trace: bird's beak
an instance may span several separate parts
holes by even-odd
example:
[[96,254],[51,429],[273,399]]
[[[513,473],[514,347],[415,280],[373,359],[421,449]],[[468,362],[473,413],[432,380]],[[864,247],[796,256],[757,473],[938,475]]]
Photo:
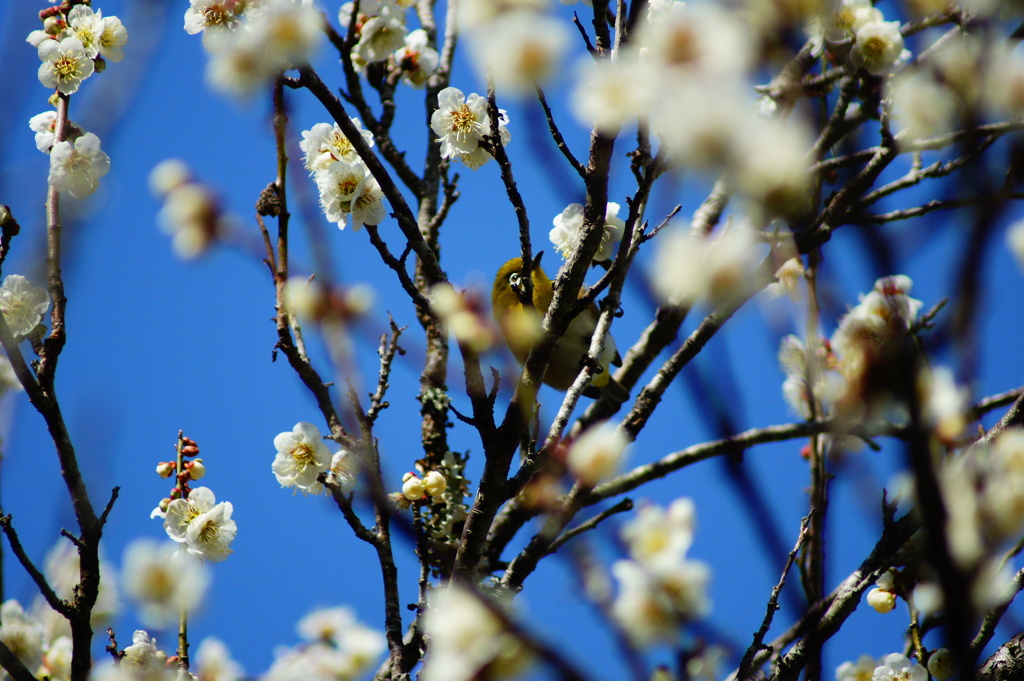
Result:
[[540,251],[534,256],[532,265],[532,269],[537,270],[540,266],[540,262],[544,252]]

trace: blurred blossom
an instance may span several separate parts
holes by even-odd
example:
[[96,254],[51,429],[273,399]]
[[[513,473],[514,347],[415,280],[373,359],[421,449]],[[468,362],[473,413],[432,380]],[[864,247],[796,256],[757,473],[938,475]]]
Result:
[[639,25],[635,45],[641,50],[641,57],[652,69],[666,69],[666,75],[683,75],[706,80],[709,84],[719,78],[743,77],[753,65],[756,39],[751,33],[749,25],[740,14],[709,3],[699,4],[673,2],[650,8],[647,21]]
[[792,257],[785,261],[776,272],[777,281],[768,285],[765,290],[768,295],[775,297],[786,295],[793,300],[799,300],[799,282],[803,279],[805,272],[802,261],[799,257]]
[[38,46],[38,54],[43,63],[39,66],[38,77],[44,87],[55,88],[62,94],[69,95],[77,92],[83,80],[93,74],[95,66],[92,59],[79,39],[75,37],[67,37],[62,40],[43,40]]
[[679,229],[664,231],[660,236],[654,263],[653,282],[655,290],[663,300],[673,305],[691,305],[706,296],[713,305],[742,294],[749,288],[751,275],[756,271],[760,249],[754,237],[753,229],[746,223],[731,225],[714,237],[708,238]]
[[310,642],[294,648],[281,648],[275,651],[275,661],[264,677],[264,681],[353,681],[364,676],[378,661],[386,646],[386,640],[380,632],[368,628],[359,623],[347,608],[339,607],[311,612],[298,625],[300,636]]
[[22,391],[23,389],[6,354],[0,355],[0,396],[9,391]]
[[904,655],[897,653],[893,653],[884,658],[881,665],[874,670],[873,681],[928,681],[928,672],[924,667],[910,660]]
[[51,681],[70,681],[71,675],[71,663],[73,652],[73,642],[69,636],[61,636],[50,642],[43,656],[42,664],[38,674],[46,677]]
[[932,652],[927,661],[927,668],[931,675],[938,681],[946,681],[954,676],[958,670],[958,666],[955,659],[949,649],[945,648],[939,648]]
[[551,0],[465,0],[458,3],[458,18],[460,30],[471,31],[483,28],[503,15],[522,12],[528,14],[538,15],[548,10]]
[[[424,629],[431,642],[420,677],[424,681],[471,681],[484,675],[492,681],[510,678],[524,672],[533,660],[530,651],[481,600],[489,596],[476,595],[457,582],[450,582],[434,591],[433,600],[424,617]],[[492,607],[503,608],[502,604],[493,601]]]
[[[576,203],[568,205],[562,212],[553,219],[553,227],[549,233],[549,239],[564,259],[568,259],[578,246],[584,220],[583,205]],[[614,255],[616,247],[623,238],[625,223],[618,215],[620,204],[608,201],[600,247],[592,260],[596,262],[608,261]]]
[[244,677],[244,671],[240,664],[233,659],[227,646],[217,637],[208,636],[200,642],[193,657],[193,665],[190,671],[198,677],[198,681],[241,681]]
[[[48,582],[59,597],[66,600],[72,597],[80,579],[80,563],[77,549],[73,544],[62,537],[54,545],[46,555],[43,572]],[[91,614],[91,622],[94,628],[100,628],[117,614],[119,607],[117,587],[117,574],[113,567],[101,555],[100,562],[100,585],[96,603]],[[43,624],[47,640],[53,641],[62,636],[71,636],[71,631],[67,619],[52,609],[41,594],[32,603],[32,612]]]
[[788,119],[774,118],[754,118],[740,129],[732,163],[736,185],[746,195],[765,213],[764,218],[810,209],[808,193],[810,185],[810,155],[812,140],[808,127],[799,119],[792,117]]
[[514,94],[528,95],[558,72],[561,67],[572,36],[564,20],[550,15],[523,11],[504,13],[491,22],[472,31],[468,36],[476,67],[480,73],[490,75],[499,91],[507,90]]
[[900,141],[913,142],[951,131],[962,110],[962,102],[946,85],[938,82],[928,72],[920,73],[907,71],[897,75],[892,81],[891,90],[895,118],[901,129]]
[[496,342],[496,332],[484,313],[483,305],[478,296],[470,292],[462,294],[448,283],[441,283],[432,288],[430,294],[431,307],[437,314],[444,325],[449,329],[459,342],[467,345],[478,353],[486,351]]
[[177,544],[170,542],[163,543],[148,539],[141,539],[133,542],[126,548],[123,563],[123,581],[125,593],[139,606],[140,621],[147,626],[165,630],[176,623],[182,611],[193,612],[203,601],[209,582],[209,577],[200,562],[192,557],[181,553]]
[[331,455],[317,427],[309,422],[298,422],[291,431],[279,433],[274,440],[274,445],[277,451],[272,467],[275,476],[282,487],[294,487],[296,491],[301,491],[305,494],[319,494],[323,492],[323,486],[318,480],[319,475],[327,472],[331,464]]
[[873,6],[870,0],[841,0],[834,7],[830,4],[823,8],[825,14],[811,17],[805,27],[811,39],[814,55],[821,55],[825,42],[834,43],[852,39],[864,24],[885,20],[882,12]]
[[414,88],[423,88],[430,76],[435,73],[439,65],[439,56],[437,51],[428,45],[428,37],[424,29],[415,29],[405,36],[404,45],[394,52],[393,57],[396,68],[401,71],[403,81]]
[[45,289],[32,286],[28,280],[22,275],[13,274],[5,277],[3,283],[0,287],[0,311],[13,336],[18,340],[28,335],[42,320],[50,305],[49,295]]
[[1007,245],[1021,270],[1024,271],[1024,218],[1012,224],[1007,230],[1006,239]]
[[[615,134],[624,125],[639,118],[645,118],[651,111],[654,99],[653,94],[657,85],[652,70],[635,58],[626,58],[616,61],[605,59],[593,59],[589,57],[580,62],[577,85],[570,102],[578,122],[587,127],[596,126],[598,130],[606,134]],[[689,118],[689,113],[682,121]]]
[[878,662],[870,654],[864,654],[859,657],[856,663],[847,661],[841,664],[836,670],[835,675],[836,681],[872,681],[874,669],[878,666]]
[[612,613],[621,628],[637,646],[647,646],[660,642],[672,642],[678,638],[681,623],[705,616],[711,610],[707,595],[710,578],[710,567],[702,562],[683,559],[671,564],[658,565],[655,569],[626,559],[613,563],[612,572],[619,584],[619,593],[613,602]]
[[219,201],[213,191],[204,184],[194,180],[188,167],[180,159],[168,159],[155,166],[149,175],[149,185],[154,194],[165,199],[156,219],[164,232],[172,236],[172,248],[179,257],[190,259],[200,256],[219,238],[228,232],[230,218],[221,212]]
[[612,475],[619,468],[631,441],[626,434],[612,423],[607,422],[600,425],[590,427],[570,443],[566,461],[570,471],[578,480],[581,485],[592,486]]
[[926,367],[919,371],[917,379],[917,388],[925,419],[937,437],[944,443],[951,445],[963,434],[968,424],[967,411],[970,406],[968,388],[957,385],[952,371],[946,367]]
[[[793,412],[805,419],[812,419],[811,402],[812,394],[814,399],[814,415],[819,419],[830,416],[835,404],[845,392],[846,384],[841,374],[835,370],[835,360],[822,338],[815,343],[815,353],[813,366],[808,366],[808,352],[803,343],[797,336],[791,334],[784,337],[781,342],[778,356],[780,365],[786,376],[782,389],[783,395]],[[813,391],[808,386],[808,381],[813,376]]]
[[655,569],[660,565],[674,563],[682,560],[692,544],[696,526],[695,506],[691,498],[678,498],[667,508],[651,504],[642,505],[633,519],[623,525],[620,536],[628,546],[631,559],[643,565]]
[[[41,665],[45,640],[43,626],[39,620],[31,615],[26,613],[18,601],[14,600],[6,600],[0,608],[0,641],[30,670],[34,671]],[[5,670],[0,676],[0,680],[8,677]]]
[[55,144],[50,153],[50,166],[48,182],[57,191],[70,193],[73,197],[81,199],[90,195],[98,188],[99,179],[108,173],[110,168],[110,159],[100,148],[100,139],[94,133],[86,133],[72,141],[66,140]]

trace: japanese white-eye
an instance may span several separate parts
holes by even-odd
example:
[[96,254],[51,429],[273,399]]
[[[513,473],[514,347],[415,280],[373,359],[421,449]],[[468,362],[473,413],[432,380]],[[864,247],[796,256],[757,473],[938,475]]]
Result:
[[[492,291],[492,307],[495,318],[505,337],[511,352],[521,364],[525,364],[530,351],[538,338],[541,319],[546,312],[553,298],[552,282],[540,266],[541,252],[532,262],[532,305],[529,304],[524,278],[522,257],[508,260],[497,272]],[[581,363],[589,349],[599,316],[598,307],[593,303],[571,320],[565,332],[559,339],[551,357],[542,382],[563,391],[570,387],[580,372]],[[609,365],[620,365],[621,361],[612,338],[607,335],[599,362],[601,368],[583,394],[593,398],[604,396],[619,405],[629,397],[628,391],[611,377]]]

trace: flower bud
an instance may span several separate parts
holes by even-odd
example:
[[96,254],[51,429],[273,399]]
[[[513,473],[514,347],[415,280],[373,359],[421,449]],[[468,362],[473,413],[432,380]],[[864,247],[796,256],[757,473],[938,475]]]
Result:
[[59,16],[50,16],[45,19],[43,23],[43,31],[50,35],[57,35],[66,28],[66,24],[62,18]]
[[168,507],[171,502],[171,498],[163,498],[159,503],[158,507],[162,513],[166,513]]
[[894,593],[877,588],[868,593],[867,600],[868,605],[873,608],[878,612],[882,614],[891,612],[895,607],[896,597]]
[[420,499],[424,496],[425,488],[424,482],[411,473],[407,473],[403,480],[402,493],[405,498],[410,501],[416,501]]
[[176,466],[175,462],[159,462],[156,468],[156,473],[163,478],[167,478],[174,474]]
[[8,206],[0,204],[0,226],[5,225],[10,218],[10,214]]
[[192,480],[198,480],[205,476],[206,469],[201,458],[198,458],[190,462],[184,464],[185,468],[190,472]]
[[425,477],[423,481],[424,488],[426,493],[435,499],[444,493],[447,487],[447,480],[443,474],[435,470],[429,472]]

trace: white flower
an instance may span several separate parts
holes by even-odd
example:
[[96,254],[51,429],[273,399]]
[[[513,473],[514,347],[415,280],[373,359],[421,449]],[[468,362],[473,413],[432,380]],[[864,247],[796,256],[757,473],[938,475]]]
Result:
[[[305,166],[311,173],[328,168],[333,162],[344,161],[350,164],[360,162],[360,158],[351,142],[342,132],[339,126],[335,123],[318,123],[307,131],[302,131],[302,140],[299,147],[305,153]],[[374,147],[374,141],[372,133],[362,129],[360,120],[354,117],[350,119],[368,147]]]
[[310,612],[299,621],[296,626],[297,632],[302,639],[311,642],[323,642],[337,644],[343,640],[345,632],[356,623],[355,614],[344,605],[332,608],[322,608]]
[[84,5],[77,5],[70,10],[67,16],[70,34],[79,39],[87,56],[91,59],[95,59],[100,53],[99,47],[100,39],[104,24],[101,12],[95,12],[91,7]]
[[432,643],[419,679],[423,681],[467,681],[484,677],[497,681],[522,673],[532,660],[529,650],[519,639],[508,631],[497,616],[479,600],[487,596],[477,596],[456,582],[450,582],[447,586],[436,589],[433,606],[427,609],[424,619],[424,629]]
[[43,63],[39,66],[38,77],[43,86],[56,89],[64,95],[76,93],[82,81],[94,72],[94,62],[87,53],[81,41],[75,37],[68,37],[61,40],[45,40],[39,45],[38,54]]
[[313,424],[306,422],[298,422],[291,431],[278,434],[273,441],[277,452],[272,467],[275,476],[282,487],[293,487],[307,494],[320,494],[324,487],[317,480],[320,474],[327,472],[331,464],[331,455],[318,429]]
[[201,641],[194,656],[195,673],[203,681],[239,681],[244,678],[244,672],[240,664],[231,658],[230,652],[226,645],[218,638],[208,636]]
[[864,654],[859,657],[856,663],[848,661],[841,664],[836,670],[835,675],[836,681],[872,681],[873,673],[878,664],[874,658],[868,654]]
[[110,159],[100,148],[100,139],[94,133],[86,133],[72,142],[65,140],[54,145],[50,153],[50,166],[48,183],[60,192],[68,191],[74,198],[84,198],[92,194],[98,186],[99,178],[107,174],[110,168]]
[[730,164],[735,170],[735,181],[739,189],[759,205],[769,217],[808,207],[807,191],[810,185],[809,152],[812,145],[812,139],[806,126],[796,116],[785,120],[775,117],[769,119],[755,118],[742,128],[736,137]]
[[106,59],[116,62],[121,61],[123,57],[123,47],[127,42],[127,31],[117,16],[111,16],[103,19],[103,23],[100,32],[98,46],[100,54]]
[[[553,227],[549,234],[549,238],[562,257],[567,259],[578,245],[581,231],[583,226],[583,208],[581,204],[574,203],[569,205],[557,216],[553,220]],[[618,215],[620,205],[610,201],[607,206],[601,244],[593,259],[597,262],[605,261],[613,257],[616,244],[621,240],[624,233],[625,223]]]
[[[57,116],[56,112],[51,110],[36,115],[31,118],[29,122],[29,126],[35,133],[35,142],[38,150],[44,153],[49,154],[54,144],[55,138],[55,131]],[[69,128],[73,127],[73,123],[69,123]]]
[[462,91],[453,87],[447,87],[438,94],[438,109],[433,112],[430,124],[441,145],[441,154],[443,158],[450,158],[468,154],[477,150],[482,139],[489,133],[490,127],[488,117],[486,99],[475,93],[465,97]]
[[874,670],[873,681],[928,681],[928,672],[923,666],[912,662],[904,655],[898,653],[894,653],[887,656],[881,665]]
[[241,25],[241,16],[246,7],[246,2],[242,0],[190,0],[190,7],[185,11],[184,20],[184,28],[186,32],[192,35],[203,32],[204,47],[208,45],[208,39],[214,39],[217,34],[232,32]]
[[400,16],[390,15],[381,15],[372,17],[362,25],[359,42],[353,49],[353,56],[366,63],[384,61],[394,52],[404,46],[407,30]]
[[234,507],[230,502],[216,503],[213,492],[204,486],[192,489],[187,498],[181,498],[171,501],[167,508],[164,519],[164,528],[172,540],[185,545],[188,553],[213,562],[223,561],[233,550],[229,547],[236,535],[237,527],[235,521],[230,518]]
[[236,30],[204,34],[204,44],[212,53],[207,65],[205,76],[210,86],[227,94],[243,99],[250,97],[286,66],[274,61],[256,36],[256,32],[249,30]]
[[841,374],[830,368],[829,353],[823,341],[815,342],[816,356],[812,374],[808,366],[808,353],[802,341],[792,333],[782,339],[778,356],[780,365],[786,376],[782,389],[783,395],[793,412],[805,419],[810,419],[812,415],[810,407],[811,392],[808,388],[808,378],[814,377],[813,395],[815,400],[815,413],[818,418],[830,414],[833,405],[843,396],[847,385]]
[[417,29],[412,31],[405,37],[404,46],[398,49],[393,56],[396,67],[401,70],[403,80],[412,87],[417,88],[423,87],[428,79],[436,71],[439,64],[439,56],[437,51],[428,45],[428,38],[426,32],[422,29]]
[[598,426],[590,428],[572,442],[567,453],[567,466],[583,486],[592,486],[613,473],[620,465],[630,441],[625,432],[607,422]]
[[864,24],[858,29],[851,57],[856,65],[864,68],[873,75],[883,75],[889,73],[899,62],[908,59],[909,53],[904,50],[904,42],[898,21],[877,21]]
[[150,637],[145,630],[136,630],[132,636],[133,644],[124,649],[124,655],[121,660],[121,667],[145,674],[163,671],[166,660],[166,654],[157,647],[155,639]]
[[525,95],[550,78],[562,67],[564,55],[570,43],[571,35],[563,19],[543,14],[521,11],[504,13],[490,23],[469,34],[470,45],[478,71],[492,76],[498,90],[508,90],[516,94]]
[[353,228],[357,230],[364,224],[380,224],[386,216],[382,190],[365,165],[361,161],[353,163],[338,161],[316,174],[316,181],[319,189],[321,205],[328,220],[337,223],[342,230],[345,226],[348,214],[352,215]]
[[46,290],[32,286],[24,276],[15,274],[6,276],[0,290],[0,310],[12,334],[16,339],[28,335],[36,325],[40,323],[50,304],[49,296]]
[[44,632],[42,624],[35,618],[25,613],[21,605],[15,600],[7,600],[0,607],[0,641],[31,670],[35,670],[41,665],[44,642]]
[[181,552],[175,543],[162,543],[147,539],[140,539],[131,543],[125,550],[123,565],[124,592],[140,606],[140,620],[148,626],[163,629],[177,622],[182,611],[192,612],[203,600],[209,581],[209,577],[200,562]]
[[330,467],[327,473],[327,482],[333,485],[337,485],[343,493],[347,493],[351,492],[355,485],[358,472],[358,459],[354,454],[344,449],[341,449],[332,456]]
[[477,300],[472,293],[461,294],[449,283],[445,282],[435,285],[430,292],[430,300],[432,309],[460,343],[466,344],[478,352],[483,352],[492,346],[496,340],[495,330],[492,325],[484,321],[478,306],[471,302]]

